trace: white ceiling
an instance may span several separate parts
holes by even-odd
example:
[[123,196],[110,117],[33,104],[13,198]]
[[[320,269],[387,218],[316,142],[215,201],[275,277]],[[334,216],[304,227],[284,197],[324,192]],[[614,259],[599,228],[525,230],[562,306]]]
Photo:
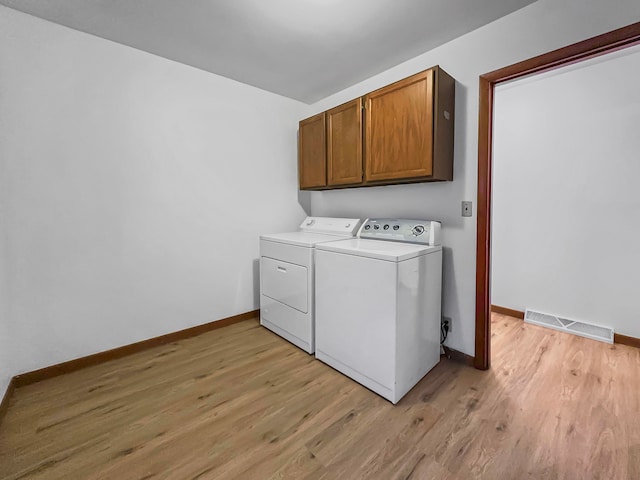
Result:
[[0,4],[91,34],[111,40],[308,103],[316,101],[527,5],[535,0],[188,0],[0,0]]

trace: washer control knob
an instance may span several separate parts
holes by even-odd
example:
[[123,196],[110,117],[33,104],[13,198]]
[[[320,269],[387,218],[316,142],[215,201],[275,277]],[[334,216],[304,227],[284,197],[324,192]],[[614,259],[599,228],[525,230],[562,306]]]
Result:
[[385,224],[383,228],[384,230],[388,230],[389,229],[389,225],[387,224]]
[[418,236],[422,234],[423,234],[425,229],[423,225],[417,225],[413,227],[412,231],[413,235]]
[[372,225],[366,224],[368,225],[365,225],[364,229],[366,230],[370,230],[371,226]]
[[393,228],[394,231],[397,231],[399,229],[399,225],[394,225]]
[[374,225],[374,230],[377,230],[381,227],[377,224]]

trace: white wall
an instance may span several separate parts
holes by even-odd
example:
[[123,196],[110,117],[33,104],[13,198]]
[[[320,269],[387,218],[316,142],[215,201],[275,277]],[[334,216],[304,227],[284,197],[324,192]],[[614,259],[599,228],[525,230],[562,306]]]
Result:
[[259,233],[295,229],[305,214],[298,201],[296,169],[296,124],[304,109],[300,103],[177,63],[0,7],[0,156],[4,165],[4,177],[9,285],[10,341],[15,347],[12,375],[258,308],[258,281]]
[[[8,300],[7,261],[8,259],[6,245],[7,241],[6,216],[6,190],[5,160],[4,156],[0,155],[0,402],[4,394],[11,378],[13,375],[13,370],[10,363],[13,355],[12,343],[10,339],[8,327],[8,311],[9,313]],[[2,133],[0,130],[0,145],[2,142]],[[0,90],[0,99],[2,94]]]
[[640,20],[640,3],[636,0],[540,0],[535,3],[499,20],[342,91],[311,106],[306,113],[310,115],[339,104],[417,72],[438,64],[456,79],[456,131],[454,181],[449,183],[351,189],[313,193],[311,201],[312,214],[318,215],[395,216],[437,219],[443,221],[444,268],[443,315],[452,317],[453,323],[448,345],[470,355],[474,355],[476,218],[460,218],[461,200],[473,200],[475,213],[477,190],[477,148],[478,78],[481,74]]
[[521,310],[528,308],[613,327],[616,332],[640,338],[640,306],[637,301],[640,284],[640,197],[638,187],[640,176],[640,92],[636,79],[640,77],[640,48],[638,46],[586,62],[498,87],[495,95],[493,214],[493,304]]

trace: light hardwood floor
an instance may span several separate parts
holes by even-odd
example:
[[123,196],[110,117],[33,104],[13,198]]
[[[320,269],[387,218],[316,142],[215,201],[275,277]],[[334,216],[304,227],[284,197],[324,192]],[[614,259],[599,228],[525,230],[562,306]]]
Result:
[[608,345],[528,325],[519,320],[493,314],[493,368],[486,373],[444,359],[396,407],[262,328],[252,320],[16,390],[0,430],[0,478],[5,479],[351,479],[640,479],[640,349]]

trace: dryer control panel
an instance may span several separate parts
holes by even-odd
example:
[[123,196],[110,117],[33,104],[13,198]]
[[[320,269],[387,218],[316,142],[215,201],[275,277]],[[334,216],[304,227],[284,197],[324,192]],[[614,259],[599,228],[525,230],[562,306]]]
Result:
[[300,226],[300,230],[305,232],[327,234],[353,237],[357,232],[361,224],[361,219],[345,218],[319,217],[307,217]]
[[358,233],[358,237],[363,238],[397,241],[402,242],[423,244],[433,246],[438,246],[441,242],[440,238],[441,222],[423,220],[393,219],[367,219],[362,225]]

